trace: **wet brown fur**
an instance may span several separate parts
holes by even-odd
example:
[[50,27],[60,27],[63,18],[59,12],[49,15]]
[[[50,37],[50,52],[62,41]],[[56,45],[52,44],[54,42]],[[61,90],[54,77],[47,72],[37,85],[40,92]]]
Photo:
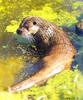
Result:
[[[32,18],[28,18],[26,19],[30,22],[33,21],[37,21],[38,23],[36,24],[40,25],[41,28],[40,28],[39,32],[34,35],[34,37],[37,37],[38,35],[42,37],[38,37],[41,38],[40,44],[41,46],[39,47],[40,49],[43,48],[45,52],[45,57],[42,59],[41,59],[43,63],[42,65],[42,69],[35,74],[31,77],[30,78],[23,81],[17,84],[16,85],[9,88],[9,91],[14,92],[29,88],[33,86],[33,85],[45,80],[57,73],[58,73],[67,68],[70,68],[71,64],[73,60],[74,55],[76,54],[76,50],[74,48],[72,44],[68,38],[67,34],[62,30],[60,29],[55,25],[46,21],[47,20],[44,20],[38,17],[30,17]],[[49,28],[51,28],[53,33],[51,33],[52,35],[52,39],[50,36],[51,40],[49,40],[49,36],[47,36],[46,31]],[[25,88],[21,88],[24,86],[25,86]],[[42,34],[40,33],[43,32]],[[28,86],[29,85],[31,86]]]

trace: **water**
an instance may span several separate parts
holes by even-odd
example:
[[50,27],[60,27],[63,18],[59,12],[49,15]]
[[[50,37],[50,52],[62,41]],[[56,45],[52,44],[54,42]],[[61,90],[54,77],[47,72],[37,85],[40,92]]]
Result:
[[[81,33],[77,34],[76,33],[75,25],[74,25],[70,27],[63,26],[64,31],[66,31],[72,43],[77,51],[77,54],[74,60],[73,65],[73,66],[78,64],[79,67],[78,67],[82,73],[83,71],[83,33],[79,34]],[[83,16],[80,17],[82,18],[78,17],[81,18],[78,20],[82,20],[80,19],[83,18]]]

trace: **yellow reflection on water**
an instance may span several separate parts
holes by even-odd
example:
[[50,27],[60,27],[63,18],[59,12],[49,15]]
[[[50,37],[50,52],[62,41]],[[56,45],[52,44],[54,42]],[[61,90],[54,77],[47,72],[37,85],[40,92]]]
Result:
[[0,59],[0,90],[6,89],[7,88],[11,85],[12,85],[14,81],[15,75],[23,66],[23,61],[22,57],[7,57],[6,59],[4,58]]

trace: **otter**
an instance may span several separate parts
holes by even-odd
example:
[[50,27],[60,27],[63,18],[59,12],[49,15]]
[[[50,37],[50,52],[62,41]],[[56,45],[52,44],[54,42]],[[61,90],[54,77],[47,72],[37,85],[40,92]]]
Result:
[[34,85],[46,80],[51,77],[60,72],[68,68],[70,68],[73,60],[73,58],[76,54],[76,51],[74,47],[70,41],[67,35],[64,31],[54,24],[43,19],[39,17],[35,17],[34,16],[30,17],[27,17],[23,19],[18,29],[17,30],[17,34],[23,37],[24,38],[26,38],[31,41],[34,41],[35,44],[38,52],[41,52],[41,48],[44,55],[41,59],[40,57],[39,61],[35,64],[34,63],[33,67],[38,66],[40,67],[40,70],[33,75],[29,78],[28,78],[25,80],[21,82],[16,84],[16,85],[10,87],[9,90],[10,92],[14,92],[19,91],[30,88]]

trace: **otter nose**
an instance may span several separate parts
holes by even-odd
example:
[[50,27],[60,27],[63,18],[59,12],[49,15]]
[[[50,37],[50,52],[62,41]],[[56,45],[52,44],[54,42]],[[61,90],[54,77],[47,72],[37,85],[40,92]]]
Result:
[[16,30],[17,34],[21,35],[22,34],[22,30],[18,29],[17,28],[17,32]]

